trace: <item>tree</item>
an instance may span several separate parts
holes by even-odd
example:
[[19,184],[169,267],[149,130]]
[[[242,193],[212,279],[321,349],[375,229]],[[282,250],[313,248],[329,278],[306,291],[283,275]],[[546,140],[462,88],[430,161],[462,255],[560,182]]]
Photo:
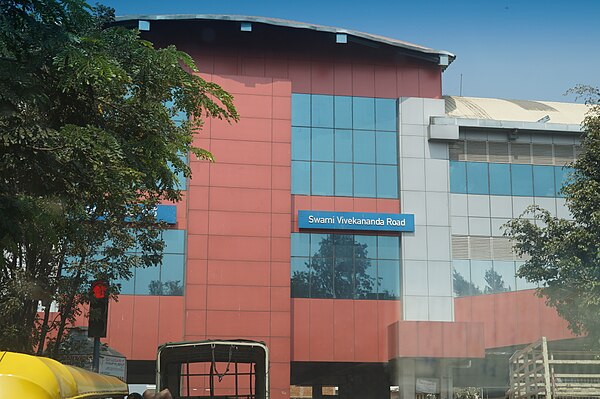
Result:
[[[600,245],[600,156],[600,90],[579,85],[573,91],[586,97],[586,102],[590,107],[583,124],[581,152],[577,160],[572,163],[573,170],[567,184],[561,189],[574,220],[559,219],[553,216],[547,211],[535,206],[528,208],[523,216],[508,223],[506,234],[514,240],[516,252],[521,255],[528,254],[532,257],[519,268],[517,275],[531,282],[540,282],[538,294],[546,299],[547,304],[556,308],[557,312],[568,322],[569,329],[576,335],[588,335],[597,345],[600,334]],[[525,216],[531,217],[534,221],[526,220]]]
[[460,297],[465,296],[482,295],[481,289],[471,282],[466,280],[462,275],[455,270],[453,270],[453,288],[456,295]]
[[[50,355],[56,356],[67,327],[80,312],[80,304],[86,302],[90,280],[130,278],[132,268],[156,265],[161,261],[163,243],[159,234],[164,226],[156,221],[155,206],[162,201],[177,201],[182,198],[177,175],[191,176],[185,158],[190,152],[200,159],[213,160],[212,154],[193,145],[193,135],[200,130],[203,117],[238,120],[232,97],[218,86],[201,79],[191,57],[172,46],[156,50],[149,42],[140,39],[139,32],[114,26],[114,12],[103,6],[91,8],[82,0],[0,0],[0,251],[0,348],[40,353],[47,348]],[[50,304],[53,300],[59,304],[59,311],[55,319],[50,318]],[[190,120],[178,124],[172,118],[182,113],[193,116]],[[40,300],[46,307],[41,320],[37,311]],[[116,295],[120,287],[113,285],[110,290]]]
[[484,293],[488,294],[495,293],[499,293],[509,291],[509,288],[506,287],[502,276],[492,269],[485,270],[484,280],[485,278],[486,285],[484,289]]

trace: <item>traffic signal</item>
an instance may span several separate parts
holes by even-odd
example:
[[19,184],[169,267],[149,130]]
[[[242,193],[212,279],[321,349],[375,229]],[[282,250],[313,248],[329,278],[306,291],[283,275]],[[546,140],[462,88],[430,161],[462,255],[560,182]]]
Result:
[[88,334],[88,337],[104,338],[107,334],[108,304],[109,300],[109,285],[107,281],[100,280],[92,282],[91,287]]

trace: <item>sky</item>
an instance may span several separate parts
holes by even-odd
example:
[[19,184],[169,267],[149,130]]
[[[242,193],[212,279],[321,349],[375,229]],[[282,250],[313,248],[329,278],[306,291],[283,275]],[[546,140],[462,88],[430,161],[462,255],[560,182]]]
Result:
[[103,4],[115,8],[117,15],[150,14],[232,14],[280,18],[361,31],[381,35],[440,50],[446,50],[456,55],[456,59],[443,74],[443,95],[571,102],[577,101],[574,95],[565,95],[566,91],[578,84],[600,87],[600,0],[362,0],[134,0],[97,0]]

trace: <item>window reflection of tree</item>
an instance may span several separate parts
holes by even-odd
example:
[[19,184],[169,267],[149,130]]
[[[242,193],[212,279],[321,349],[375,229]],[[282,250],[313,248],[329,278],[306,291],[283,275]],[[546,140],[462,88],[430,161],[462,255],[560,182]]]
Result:
[[149,294],[150,295],[175,296],[183,296],[183,287],[180,280],[167,281],[163,282],[156,280],[152,280],[148,286]]
[[[292,277],[292,284],[295,294],[299,297],[326,298],[340,298],[375,299],[377,295],[376,280],[375,266],[369,258],[369,245],[356,242],[353,235],[345,235],[329,234],[323,236],[317,250],[306,264],[307,271],[295,271]],[[374,256],[376,248],[372,248]]]

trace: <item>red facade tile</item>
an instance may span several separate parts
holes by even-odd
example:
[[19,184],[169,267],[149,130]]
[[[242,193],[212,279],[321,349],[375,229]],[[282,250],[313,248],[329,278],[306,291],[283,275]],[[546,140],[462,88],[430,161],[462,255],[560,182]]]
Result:
[[153,296],[135,296],[134,300],[133,319],[134,333],[136,328],[143,329],[144,334],[135,334],[132,344],[131,356],[135,359],[144,360],[152,360],[156,358],[156,351],[158,339],[158,328],[144,328],[144,326],[158,326],[159,322],[159,297]]
[[271,266],[270,262],[259,262],[243,260],[244,261],[220,260],[211,260],[208,261],[208,284],[232,286],[239,286],[243,285],[256,286],[270,286]]
[[354,348],[355,344],[354,329],[355,322],[354,317],[354,301],[350,300],[333,300],[334,310],[333,317],[334,339],[334,344],[333,348],[335,361],[354,361]]
[[288,166],[272,166],[271,178],[272,188],[278,190],[290,190],[291,186],[291,168]]
[[186,264],[186,276],[185,280],[187,284],[206,284],[207,280],[207,259],[187,259]]
[[271,283],[270,281],[271,286],[286,286],[286,287],[290,286],[290,262],[288,261],[286,262],[271,262]]
[[207,301],[207,290],[206,285],[202,284],[191,284],[188,282],[185,287],[185,308],[188,310],[202,310],[206,309]]
[[290,311],[290,300],[291,294],[289,285],[286,287],[271,287],[271,310],[274,311],[286,311],[284,312]]
[[285,96],[279,96],[273,97],[272,103],[273,111],[272,117],[275,119],[287,120],[291,120],[291,97],[289,94]]
[[[291,315],[290,311],[284,311],[282,312],[271,312],[271,320],[270,333],[272,337],[290,337],[291,331]],[[291,347],[287,349],[291,352]]]
[[293,337],[292,344],[292,361],[306,361],[310,360],[310,340],[309,336],[310,318],[310,299],[292,298],[291,302],[292,332],[291,336]]
[[[379,358],[379,341],[375,338],[378,334],[378,322],[377,305],[376,301],[355,301],[354,306],[355,315],[354,316],[355,323],[354,327],[355,341],[355,361],[363,362],[364,361],[374,361]],[[387,346],[383,349],[387,350]]]
[[249,212],[270,212],[271,208],[271,190],[265,189],[242,188],[220,187],[211,187],[209,195],[210,207],[211,211],[226,211]]
[[167,342],[177,342],[183,340],[184,333],[183,329],[184,325],[184,297],[178,296],[164,296],[159,298],[159,313],[158,336],[158,343],[161,344]]
[[343,63],[335,63],[334,66],[334,95],[341,96],[352,96],[352,84],[353,80],[352,71],[352,65]]
[[[213,120],[211,130],[211,138],[233,140],[270,142],[272,138],[272,122],[270,119],[258,118],[247,118],[242,118],[237,122],[228,122],[224,120]],[[278,121],[284,126],[287,122],[288,130],[290,125],[289,121],[282,120]],[[220,154],[216,154],[217,158]]]
[[270,304],[270,288],[262,286],[233,286],[209,285],[207,288],[207,309],[211,310],[230,310],[242,312],[249,311],[269,311],[271,307]]
[[248,165],[220,164],[213,164],[210,170],[210,181],[212,186],[246,188],[271,188],[270,170],[270,166]]
[[352,64],[352,95],[355,96],[371,97],[375,97],[375,75],[374,66],[369,64]]
[[206,339],[206,310],[185,310],[185,333],[186,339],[190,339],[189,336],[202,337],[199,339]]
[[333,350],[334,344],[334,334],[333,317],[334,313],[333,306],[333,301],[329,300],[312,300],[310,303],[310,313],[309,336],[310,341],[309,356],[311,361],[334,361],[334,356]]
[[209,228],[208,230],[210,235],[228,235],[254,237],[267,237],[271,236],[271,216],[267,213],[226,212],[222,211],[213,211],[210,213]]
[[208,236],[204,235],[198,235],[188,234],[187,245],[187,260],[196,259],[207,259],[208,255]]
[[[288,143],[273,143],[272,148],[272,164],[276,166],[290,166],[291,164],[290,157],[291,159],[291,145]],[[289,192],[286,192],[286,193],[289,198]]]
[[[189,187],[188,193],[188,197],[189,209],[196,210],[207,210],[209,206],[209,188],[206,186],[198,186],[194,185]],[[178,215],[180,214],[180,210],[178,207]],[[185,213],[185,209],[181,210]]]
[[265,337],[269,336],[270,322],[270,313],[266,312],[252,311],[253,312],[233,311],[207,310],[207,317],[206,332],[207,336],[218,337],[228,336],[247,337],[252,340],[252,337]]
[[311,65],[311,93],[316,94],[323,94],[332,95],[334,92],[334,68],[333,63],[329,62],[323,62],[313,61]]
[[258,141],[224,140],[211,139],[211,151],[215,157],[216,161],[219,165],[224,163],[235,164],[266,165],[271,165],[272,148],[270,143]]
[[292,83],[292,92],[297,93],[311,93],[311,73],[310,62],[306,61],[296,60],[290,60],[288,68],[288,76]]
[[[228,260],[268,261],[273,259],[269,257],[271,240],[266,237],[245,237],[223,236],[210,236],[208,246],[208,255],[209,259]],[[289,247],[289,239],[288,246]]]
[[[287,59],[270,57],[265,58],[265,76],[269,77],[287,79],[288,77],[288,63]],[[274,85],[273,95],[279,95],[283,92],[276,89],[277,85]],[[287,81],[289,82],[289,91],[291,91],[291,82]]]
[[382,98],[397,98],[397,80],[396,67],[392,65],[374,65],[374,83],[375,97]]

